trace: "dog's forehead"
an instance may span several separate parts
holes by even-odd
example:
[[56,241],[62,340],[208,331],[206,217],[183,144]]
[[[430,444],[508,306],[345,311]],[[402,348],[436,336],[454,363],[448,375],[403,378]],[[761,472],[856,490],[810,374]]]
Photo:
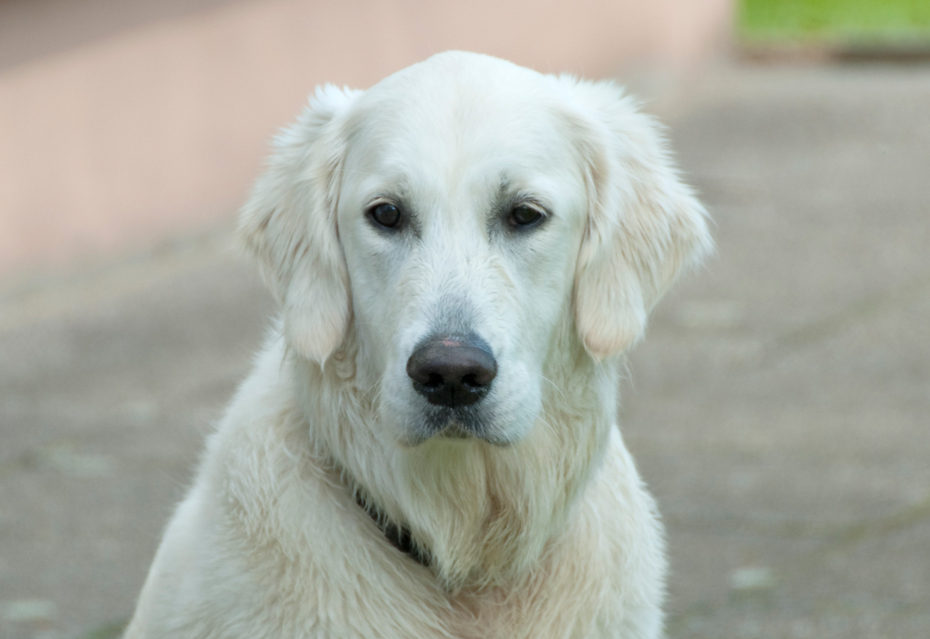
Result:
[[485,56],[465,54],[444,54],[399,72],[371,88],[358,100],[348,121],[349,147],[366,162],[397,170],[406,163],[456,171],[460,168],[497,163],[511,166],[511,170],[552,167],[559,158],[573,155],[572,130],[564,118],[565,101],[554,81],[533,71]]
[[554,99],[556,85],[551,78],[529,69],[488,56],[458,52],[447,52],[406,68],[386,78],[366,91],[359,104],[372,103],[386,112],[405,112],[418,118],[433,119],[437,116],[463,117],[497,111],[505,111],[521,107],[525,108]]

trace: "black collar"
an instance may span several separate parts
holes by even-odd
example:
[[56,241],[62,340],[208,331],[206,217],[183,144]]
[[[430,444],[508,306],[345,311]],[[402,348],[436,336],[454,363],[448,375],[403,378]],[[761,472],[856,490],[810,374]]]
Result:
[[372,519],[390,543],[396,548],[421,565],[429,567],[431,560],[430,552],[417,543],[412,536],[410,529],[406,526],[399,525],[388,518],[384,513],[371,499],[366,497],[360,490],[356,488],[355,493],[356,502]]

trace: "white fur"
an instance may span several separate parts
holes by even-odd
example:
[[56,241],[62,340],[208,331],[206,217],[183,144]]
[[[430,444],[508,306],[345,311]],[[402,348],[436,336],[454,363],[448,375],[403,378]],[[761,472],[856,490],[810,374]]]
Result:
[[[682,269],[710,249],[703,208],[677,177],[656,126],[615,85],[544,76],[491,57],[448,52],[402,71],[365,92],[320,89],[299,121],[277,137],[273,159],[242,213],[241,232],[281,307],[281,320],[208,446],[197,480],[168,527],[126,637],[264,637],[653,638],[661,635],[665,564],[660,523],[615,424],[621,352],[642,336],[648,312]],[[425,402],[413,389],[404,367],[415,346],[433,333],[473,331],[488,343],[498,362],[498,374],[479,409],[485,435],[462,440],[429,435],[421,425]],[[394,548],[353,498],[359,488],[391,519],[406,526],[434,558],[428,569]],[[373,201],[400,202],[411,223],[398,233],[380,232],[364,214]],[[511,203],[526,201],[544,208],[550,217],[533,230],[514,232],[505,222]]]

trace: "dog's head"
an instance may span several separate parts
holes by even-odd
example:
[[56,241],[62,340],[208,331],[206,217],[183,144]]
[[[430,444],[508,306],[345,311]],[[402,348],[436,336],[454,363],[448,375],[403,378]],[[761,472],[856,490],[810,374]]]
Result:
[[321,88],[297,123],[278,135],[271,163],[242,212],[241,229],[283,311],[286,340],[299,355],[322,365],[353,334],[357,385],[377,391],[380,420],[396,441],[413,445],[435,436],[477,438],[504,445],[522,439],[537,421],[545,393],[560,393],[551,371],[612,358],[641,338],[649,311],[681,270],[701,256],[710,245],[703,208],[679,179],[666,152],[659,127],[611,83],[589,83],[543,75],[485,56],[449,52],[404,70],[362,93]]

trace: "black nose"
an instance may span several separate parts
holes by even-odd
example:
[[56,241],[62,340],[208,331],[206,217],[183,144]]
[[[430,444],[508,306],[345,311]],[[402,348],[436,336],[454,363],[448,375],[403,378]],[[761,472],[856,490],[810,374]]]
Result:
[[417,347],[409,359],[406,368],[408,376],[413,380],[414,388],[432,404],[454,407],[474,404],[486,395],[497,372],[497,365],[489,346],[477,336],[462,337],[454,336],[440,336],[428,340]]

